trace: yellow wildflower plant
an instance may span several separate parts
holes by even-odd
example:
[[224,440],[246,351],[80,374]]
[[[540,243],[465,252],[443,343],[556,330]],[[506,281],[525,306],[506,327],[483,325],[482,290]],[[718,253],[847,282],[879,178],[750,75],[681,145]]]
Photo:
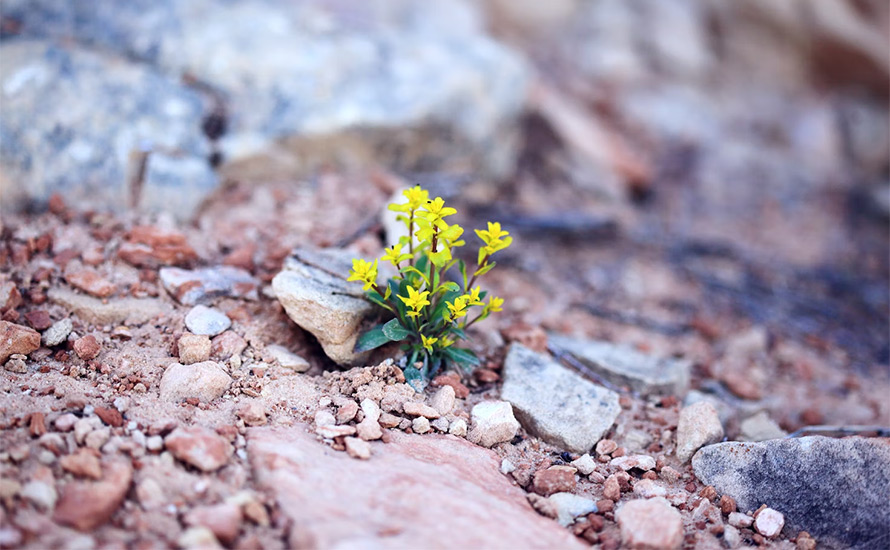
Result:
[[[466,339],[466,328],[502,309],[503,299],[492,296],[485,301],[487,293],[474,283],[496,265],[491,256],[510,246],[512,239],[499,223],[489,221],[486,229],[478,229],[474,232],[481,240],[475,269],[468,274],[466,262],[456,256],[455,250],[467,244],[463,239],[464,230],[460,225],[448,223],[445,219],[457,213],[456,209],[449,207],[441,197],[429,198],[429,193],[418,185],[403,192],[400,202],[389,205],[389,209],[400,213],[399,218],[408,227],[408,235],[392,246],[385,249],[382,257],[372,263],[365,260],[355,260],[348,280],[361,282],[367,298],[390,313],[394,318],[369,330],[359,338],[355,350],[360,352],[376,348],[390,342],[402,342],[402,348],[407,354],[404,372],[408,382],[420,387],[446,363],[467,367],[478,364],[479,360],[472,351],[454,345],[460,340]],[[376,282],[379,260],[390,263],[398,271],[381,289]]]

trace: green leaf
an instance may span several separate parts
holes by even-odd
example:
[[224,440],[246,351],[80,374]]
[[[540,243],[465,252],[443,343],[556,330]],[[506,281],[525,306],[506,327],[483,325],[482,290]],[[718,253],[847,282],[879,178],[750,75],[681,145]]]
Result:
[[436,306],[430,317],[434,322],[442,319],[444,313],[447,307],[446,302],[453,302],[454,298],[455,298],[461,294],[457,292],[447,291],[442,297],[436,305]]
[[380,324],[372,328],[360,336],[353,351],[358,353],[375,349],[389,342],[390,340],[384,333],[383,329],[384,325]]
[[440,286],[440,288],[450,291],[455,292],[459,292],[460,288],[458,284],[454,282],[450,281],[444,281]]
[[400,341],[408,338],[412,333],[403,327],[398,319],[392,319],[382,326],[382,332],[390,341]]
[[466,263],[462,259],[458,261],[458,265],[463,281],[463,287],[464,291],[470,290],[466,288],[469,281],[468,280],[466,268]]
[[491,262],[480,268],[475,271],[474,276],[479,276],[483,275],[492,269],[496,264],[496,262]]
[[401,268],[401,271],[406,274],[411,273],[419,275],[425,283],[429,286],[429,280],[427,276],[417,268],[412,266],[408,266]]
[[412,365],[405,368],[403,372],[406,382],[419,393],[423,392],[426,386],[426,381],[422,372],[415,367]]
[[470,349],[450,347],[443,350],[445,356],[452,361],[462,366],[466,367],[480,364],[480,360]]
[[454,327],[450,329],[450,332],[454,335],[463,340],[466,340],[467,338],[466,334],[463,329],[457,328],[458,327]]

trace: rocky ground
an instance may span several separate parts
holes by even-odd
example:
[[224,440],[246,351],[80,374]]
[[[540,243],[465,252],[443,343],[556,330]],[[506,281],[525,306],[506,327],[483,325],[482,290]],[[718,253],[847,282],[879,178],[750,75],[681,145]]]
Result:
[[[878,548],[890,541],[890,388],[888,211],[890,152],[880,31],[866,23],[881,6],[797,2],[785,12],[754,1],[729,8],[704,2],[486,3],[487,20],[470,4],[399,2],[354,13],[335,3],[202,2],[209,19],[174,2],[135,2],[133,15],[83,3],[5,3],[0,38],[3,101],[0,250],[0,544],[4,548],[301,548],[403,547]],[[384,206],[398,190],[418,182],[449,201],[467,230],[500,220],[516,239],[483,285],[506,300],[504,311],[473,329],[469,344],[484,361],[473,372],[446,371],[421,390],[405,383],[396,347],[356,356],[352,343],[377,314],[344,279],[351,256],[378,257],[394,233]],[[238,31],[247,20],[271,31],[259,37]],[[226,48],[206,48],[215,36],[226,36]]]

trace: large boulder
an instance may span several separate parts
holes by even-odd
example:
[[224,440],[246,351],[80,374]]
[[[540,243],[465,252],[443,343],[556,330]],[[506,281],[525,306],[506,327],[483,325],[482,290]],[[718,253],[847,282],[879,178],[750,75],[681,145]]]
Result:
[[224,102],[226,134],[220,142],[227,157],[249,155],[268,146],[272,140],[297,135],[326,135],[350,128],[404,129],[436,124],[454,134],[442,145],[470,144],[489,168],[506,169],[512,156],[509,135],[504,130],[522,109],[528,73],[519,57],[486,36],[480,10],[468,2],[456,0],[371,0],[346,7],[318,0],[281,3],[270,0],[225,1],[221,0],[136,0],[123,5],[113,0],[77,0],[61,3],[50,0],[14,0],[4,7],[4,15],[20,22],[20,32],[25,35],[68,39],[149,63],[177,78],[187,75]]
[[702,482],[735,499],[740,510],[757,510],[763,503],[785,515],[788,532],[808,531],[817,538],[821,546],[829,547],[874,548],[885,546],[890,513],[890,440],[854,438],[838,439],[815,436],[753,443],[726,442],[704,447],[693,458],[692,464],[696,475]]
[[584,453],[590,450],[613,424],[620,411],[617,394],[582,377],[546,355],[537,353],[517,343],[513,343],[505,360],[504,371],[504,381],[501,394],[502,399],[509,401],[522,425],[530,432],[553,444],[578,453]]
[[338,548],[546,548],[580,549],[586,547],[566,529],[536,513],[528,503],[524,492],[499,472],[499,458],[492,452],[453,436],[404,434],[395,430],[388,444],[371,442],[371,460],[356,460],[319,442],[304,425],[286,428],[250,428],[247,433],[249,457],[259,486],[275,498],[282,514],[294,522],[289,541],[289,547]]
[[140,206],[151,210],[164,209],[179,215],[188,215],[218,182],[207,160],[211,145],[200,129],[205,106],[196,92],[142,64],[77,47],[40,41],[4,41],[0,46],[0,95],[4,107],[0,124],[0,192],[4,209],[32,200],[45,200],[54,192],[64,193],[67,201],[87,207],[126,207],[141,175]]

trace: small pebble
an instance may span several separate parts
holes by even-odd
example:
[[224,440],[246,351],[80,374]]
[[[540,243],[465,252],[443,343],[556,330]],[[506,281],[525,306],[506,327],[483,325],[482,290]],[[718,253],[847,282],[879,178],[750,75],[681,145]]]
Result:
[[221,333],[226,330],[231,326],[231,320],[219,310],[202,305],[197,305],[189,311],[185,319],[185,323],[188,329],[194,334],[201,335],[214,336]]

